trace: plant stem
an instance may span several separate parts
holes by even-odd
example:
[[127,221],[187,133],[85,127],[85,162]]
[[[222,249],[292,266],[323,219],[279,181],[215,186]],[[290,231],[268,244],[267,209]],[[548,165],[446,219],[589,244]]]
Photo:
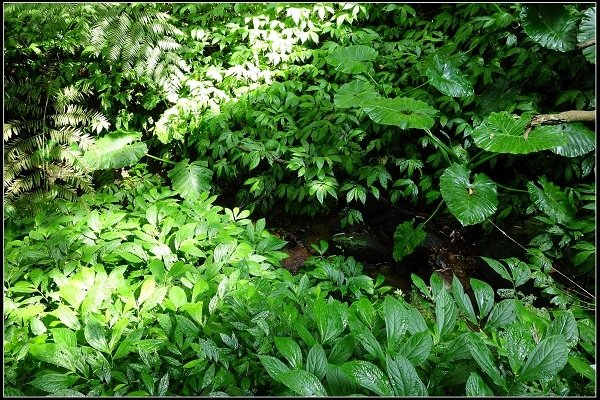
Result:
[[423,222],[423,226],[425,226],[435,215],[439,210],[444,202],[445,201],[441,200],[432,214],[428,217],[426,221]]
[[400,96],[404,96],[411,92],[412,91],[424,86],[425,85],[429,83],[427,82],[425,82],[421,84],[411,89],[410,89],[406,92],[401,94]]
[[471,169],[473,169],[485,162],[498,156],[501,153],[493,153],[488,156],[483,158],[470,166]]
[[497,186],[509,191],[512,191],[522,193],[530,193],[527,190],[517,189],[512,188],[496,183]]
[[453,160],[457,162],[456,156],[449,147],[438,138],[428,129],[425,130],[430,137],[438,146],[442,148],[442,154],[446,160],[449,166],[453,163],[450,160],[449,155],[452,155]]
[[162,158],[157,157],[147,153],[146,156],[160,161],[174,165],[178,164],[177,163],[169,160],[166,160]]

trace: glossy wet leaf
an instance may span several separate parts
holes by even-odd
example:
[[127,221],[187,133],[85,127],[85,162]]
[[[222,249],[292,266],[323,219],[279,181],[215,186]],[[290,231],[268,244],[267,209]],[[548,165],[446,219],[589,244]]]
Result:
[[496,184],[484,174],[476,174],[472,183],[470,181],[470,171],[463,166],[456,163],[446,169],[440,178],[440,191],[444,200],[450,211],[459,221],[463,226],[476,224],[482,222],[495,213],[498,202],[496,188]]
[[370,83],[357,79],[340,86],[334,97],[334,103],[336,107],[341,108],[361,107],[367,101],[381,97]]
[[[596,38],[596,6],[591,7],[584,11],[584,15],[583,19],[580,24],[578,33],[577,38],[578,44],[582,44]],[[596,60],[596,52],[595,54],[596,44],[591,45],[593,46],[585,47],[582,51],[587,60],[594,64]]]
[[495,293],[492,287],[487,283],[477,279],[471,278],[470,281],[479,310],[479,315],[481,319],[485,318],[488,314],[492,308],[494,304],[494,299]]
[[110,349],[109,349],[105,334],[105,326],[94,317],[89,317],[84,329],[84,336],[88,344],[95,349],[103,352],[110,353]]
[[298,344],[292,339],[288,337],[275,337],[274,340],[275,345],[279,352],[286,358],[290,365],[293,369],[302,367],[303,358],[301,350]]
[[564,52],[575,49],[576,44],[575,41],[577,30],[575,19],[570,14],[563,4],[542,4],[540,5],[529,5],[523,8],[520,16],[523,29],[530,38],[541,45],[550,49]]
[[432,61],[432,65],[426,70],[426,74],[429,79],[428,82],[444,94],[453,97],[462,97],[472,95],[474,94],[473,86],[466,76],[448,60],[444,61],[437,55],[435,55]]
[[446,290],[442,289],[435,298],[435,309],[436,329],[437,337],[438,339],[442,338],[453,330],[457,320],[458,312],[454,301]]
[[487,321],[485,325],[488,328],[497,328],[504,327],[514,322],[516,318],[516,311],[514,303],[515,299],[506,299],[497,303],[492,309],[488,316]]
[[494,393],[485,383],[481,377],[475,372],[471,372],[467,380],[465,390],[466,396],[471,397],[493,397]]
[[388,348],[392,342],[398,342],[405,333],[407,328],[405,308],[400,303],[398,300],[390,296],[386,296],[383,303],[383,314],[385,325]]
[[398,355],[393,358],[388,355],[386,358],[386,369],[394,391],[394,395],[399,396],[427,396],[427,390],[416,371],[414,367],[407,358],[401,355]]
[[327,396],[327,392],[318,378],[311,373],[303,370],[293,370],[291,371],[283,372],[278,375],[278,379],[289,388],[301,396]]
[[279,375],[285,372],[290,371],[290,368],[277,358],[271,356],[263,355],[257,355],[269,375],[272,379],[279,380]]
[[418,224],[415,228],[412,221],[406,221],[397,226],[394,235],[394,241],[393,256],[396,261],[399,261],[406,256],[414,252],[414,251],[425,239],[427,234],[425,232],[423,224]]
[[468,346],[472,356],[483,371],[496,383],[506,389],[506,382],[496,365],[497,363],[489,349],[481,338],[474,333],[470,333],[467,340]]
[[53,393],[63,389],[67,389],[78,381],[80,379],[76,376],[58,373],[49,373],[47,374],[41,375],[32,380],[29,384],[40,390],[45,391],[43,392]]
[[433,346],[433,339],[431,333],[427,330],[411,335],[398,349],[398,353],[405,357],[414,365],[419,365],[426,361],[430,354]]
[[512,115],[505,112],[493,113],[481,124],[470,133],[478,147],[487,151],[500,153],[521,154],[527,154],[550,149],[567,144],[567,140],[560,129],[550,125],[536,127],[525,135],[525,132],[531,120],[531,116],[523,116],[516,118]]
[[528,182],[527,187],[530,197],[536,208],[543,212],[550,217],[554,219],[559,223],[568,224],[575,220],[575,211],[566,194],[557,186],[543,177],[538,180],[541,188],[532,182]]
[[326,62],[332,66],[337,70],[345,73],[356,74],[367,72],[372,69],[372,61],[374,61],[378,55],[378,52],[371,47],[363,45],[351,45],[353,46],[339,47],[332,51],[331,54],[326,57]]
[[393,390],[389,382],[381,370],[377,366],[372,363],[367,361],[358,360],[345,363],[341,366],[342,371],[353,379],[361,386],[380,396],[394,396]]
[[306,370],[316,376],[320,381],[325,377],[327,365],[327,357],[322,347],[318,344],[314,344],[309,351],[307,356],[306,365]]
[[569,123],[567,124],[556,125],[556,129],[562,129],[562,133],[566,139],[566,144],[551,149],[552,152],[559,155],[567,157],[579,157],[596,149],[596,136],[594,132],[589,129],[582,123]]
[[462,284],[458,278],[454,275],[452,279],[452,285],[451,289],[453,297],[461,310],[464,313],[468,320],[475,324],[478,323],[473,306],[469,297],[464,291]]
[[435,123],[434,117],[438,111],[423,101],[405,97],[399,97],[397,98],[390,98],[370,100],[361,105],[362,108],[373,121],[380,124],[396,126],[404,130],[409,129],[430,129]]
[[555,376],[559,371],[563,369],[567,362],[569,352],[566,340],[563,335],[554,335],[545,338],[535,347],[519,374],[518,381],[523,382],[544,379],[549,379]]

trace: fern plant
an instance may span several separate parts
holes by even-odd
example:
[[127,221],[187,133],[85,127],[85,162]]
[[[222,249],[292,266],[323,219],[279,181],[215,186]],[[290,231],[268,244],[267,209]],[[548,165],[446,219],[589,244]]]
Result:
[[28,205],[35,203],[34,198],[42,199],[58,197],[66,199],[74,199],[79,191],[87,193],[92,190],[90,173],[81,162],[81,153],[91,147],[94,141],[92,131],[99,133],[108,128],[110,124],[100,112],[90,110],[79,104],[90,93],[89,88],[78,89],[73,86],[59,88],[57,80],[51,80],[44,86],[33,81],[17,82],[9,78],[5,80],[4,109],[7,120],[2,128],[5,145],[3,182],[5,194],[5,213],[12,216],[20,199],[27,200]]

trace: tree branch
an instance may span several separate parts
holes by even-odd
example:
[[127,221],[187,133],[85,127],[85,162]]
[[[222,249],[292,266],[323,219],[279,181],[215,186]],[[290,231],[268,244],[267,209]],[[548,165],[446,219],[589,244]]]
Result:
[[596,39],[591,39],[577,45],[578,50],[579,49],[582,49],[593,46],[596,44]]
[[525,130],[524,134],[524,138],[527,139],[529,133],[536,127],[542,125],[553,125],[571,122],[595,122],[596,110],[588,111],[572,110],[570,111],[566,111],[554,114],[542,114],[534,116]]

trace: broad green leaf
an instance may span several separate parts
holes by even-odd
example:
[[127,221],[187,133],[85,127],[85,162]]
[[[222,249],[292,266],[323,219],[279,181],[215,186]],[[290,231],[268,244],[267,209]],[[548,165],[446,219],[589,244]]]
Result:
[[508,326],[504,334],[506,342],[506,350],[510,367],[514,375],[518,374],[524,364],[527,357],[531,352],[535,346],[532,336],[532,330],[528,325],[517,323]]
[[283,372],[278,375],[278,379],[285,385],[296,393],[302,396],[327,396],[327,392],[318,378],[311,373],[303,370],[293,370],[291,371]]
[[415,228],[412,221],[406,221],[397,226],[394,235],[394,243],[393,256],[396,261],[399,261],[407,255],[411,254],[425,239],[427,234],[424,230],[424,224],[420,223]]
[[93,210],[89,215],[87,220],[89,228],[93,231],[97,233],[100,233],[102,229],[102,224],[100,220],[99,214],[97,210]]
[[517,379],[520,382],[525,382],[543,379],[549,379],[553,377],[564,368],[568,360],[568,356],[569,352],[566,340],[563,335],[554,335],[545,338],[537,345],[528,358]]
[[151,297],[151,295],[155,292],[156,288],[156,285],[153,277],[147,277],[141,285],[140,294],[137,301],[138,306],[142,305],[147,299]]
[[298,344],[292,339],[288,337],[275,337],[274,340],[275,345],[278,350],[288,361],[293,370],[294,369],[302,368],[303,358],[301,350]]
[[480,376],[475,372],[471,372],[469,378],[467,379],[465,391],[467,397],[492,397],[494,394],[492,390],[488,387]]
[[497,363],[494,359],[493,355],[484,342],[480,337],[473,333],[470,333],[467,340],[468,346],[472,356],[480,367],[492,380],[494,382],[506,390],[506,383],[505,379],[501,374],[498,368],[496,367]]
[[596,372],[594,367],[590,364],[590,362],[579,356],[568,356],[568,362],[575,371],[590,380],[594,385],[596,380]]
[[72,283],[67,283],[69,284],[62,285],[59,290],[60,297],[65,300],[70,305],[77,310],[80,306],[86,296],[86,290],[80,287],[82,285],[76,285]]
[[406,312],[407,329],[409,333],[414,334],[428,330],[428,327],[423,316],[421,314],[417,309],[409,304],[406,304],[407,311]]
[[58,308],[51,313],[51,314],[55,316],[66,326],[74,330],[79,330],[81,326],[76,312],[75,312],[68,307],[62,304],[59,304]]
[[198,199],[203,192],[210,192],[211,188],[212,170],[208,169],[202,161],[196,161],[189,163],[189,159],[184,159],[176,165],[173,169],[168,172],[168,175],[171,180],[173,189],[186,199]]
[[470,283],[473,290],[476,301],[479,308],[479,315],[481,319],[485,318],[488,314],[492,308],[494,304],[494,297],[495,293],[492,287],[488,284],[482,281],[472,278],[471,277]]
[[135,344],[141,339],[144,332],[144,328],[138,328],[132,332],[128,335],[126,337],[119,345],[117,349],[112,358],[115,360],[125,357],[132,351],[135,350]]
[[548,181],[542,176],[538,181],[542,187],[540,188],[532,182],[528,182],[527,187],[532,201],[537,208],[553,219],[560,223],[567,224],[572,223],[575,219],[575,211],[567,196],[559,187]]
[[[579,31],[577,37],[578,44],[582,44],[596,38],[596,6],[591,7],[584,11],[584,16],[582,21],[579,27]],[[582,51],[587,60],[594,64],[596,60],[595,49],[596,45],[594,44],[591,46],[585,47]]]
[[290,371],[290,368],[278,359],[274,357],[270,356],[262,355],[258,355],[259,359],[272,379],[280,381],[279,376],[281,374]]
[[88,344],[95,349],[103,352],[110,353],[110,350],[105,335],[105,329],[104,325],[95,318],[90,316],[88,319],[84,329],[84,336]]
[[493,113],[481,124],[470,133],[477,146],[487,151],[500,153],[521,154],[526,154],[546,150],[565,145],[567,140],[562,131],[550,125],[542,126],[538,126],[526,134],[525,132],[531,120],[531,116],[523,116],[516,118],[506,112]]
[[556,130],[561,130],[566,140],[566,144],[551,149],[551,151],[559,155],[567,157],[577,157],[588,153],[596,149],[596,136],[594,132],[589,129],[582,123],[569,123],[554,126]]
[[71,375],[59,373],[48,373],[37,377],[33,380],[29,382],[29,384],[40,390],[45,391],[43,392],[53,393],[63,389],[67,389],[78,381],[79,377]]
[[474,91],[472,83],[468,80],[467,76],[462,73],[448,60],[442,61],[436,53],[432,61],[432,65],[427,69],[426,74],[429,79],[429,83],[439,90],[442,93],[452,97],[461,97],[473,95]]
[[187,303],[187,297],[185,291],[181,287],[177,286],[173,286],[169,292],[168,298],[174,304],[177,309]]
[[503,264],[496,260],[482,256],[481,258],[497,273],[503,278],[507,280],[508,281],[512,282],[512,276]]
[[30,320],[30,328],[33,334],[37,336],[41,335],[45,333],[47,329],[43,322],[37,317],[35,317]]
[[336,338],[344,329],[342,320],[336,307],[326,303],[321,298],[313,303],[313,316],[319,332],[321,340],[320,344],[324,344],[330,340]]
[[403,98],[386,98],[370,100],[361,105],[362,108],[373,121],[379,124],[397,126],[403,130],[410,129],[429,129],[434,125],[435,121],[433,117],[436,115],[437,111],[425,102],[411,98],[401,97]]
[[541,45],[550,49],[564,52],[575,49],[576,45],[575,41],[577,30],[575,19],[570,14],[563,4],[544,4],[542,5],[529,5],[523,8],[520,16],[523,29],[530,38]]
[[307,356],[306,365],[306,370],[311,373],[315,375],[320,381],[325,377],[327,364],[327,358],[325,353],[323,349],[320,345],[315,343],[311,348]]
[[356,79],[351,82],[344,84],[339,88],[334,97],[334,103],[336,107],[341,108],[359,107],[367,101],[381,97],[370,83],[365,82],[361,80]]
[[76,369],[73,360],[73,356],[67,348],[53,343],[32,343],[29,348],[29,353],[35,358],[41,361],[54,365],[65,368],[71,371],[75,371]]
[[169,376],[168,372],[164,374],[164,375],[159,382],[158,386],[157,395],[158,396],[165,396],[168,389],[169,383]]
[[342,371],[353,379],[361,386],[371,391],[380,396],[392,396],[394,395],[392,387],[381,370],[375,365],[370,362],[361,360],[345,362],[341,367]]
[[473,183],[470,182],[470,171],[460,164],[455,163],[444,171],[440,178],[440,191],[444,200],[450,211],[458,220],[463,226],[476,224],[484,221],[496,212],[496,208],[498,203],[496,187],[495,183],[484,174],[476,174]]
[[558,335],[560,334],[565,336],[566,339],[569,346],[573,346],[577,343],[579,336],[577,325],[574,315],[571,311],[561,311],[555,318],[552,322],[546,333],[547,336]]
[[458,278],[454,275],[453,275],[451,291],[456,302],[463,313],[464,313],[468,320],[477,325],[477,318],[470,299],[464,291],[462,284]]
[[367,72],[372,69],[372,61],[374,61],[378,55],[378,52],[371,47],[363,45],[352,45],[354,46],[343,47],[339,47],[332,51],[326,58],[326,62],[337,70],[345,73],[356,74]]
[[431,333],[428,331],[424,331],[411,335],[400,347],[399,345],[398,354],[401,354],[409,360],[413,365],[419,365],[427,359],[433,346],[433,339]]
[[343,372],[340,366],[332,363],[327,363],[326,379],[329,395],[334,396],[347,396],[355,393],[358,389],[357,385],[354,379]]
[[394,396],[427,396],[427,390],[416,371],[414,367],[407,358],[401,355],[392,358],[388,355],[386,358],[386,369],[394,391]]
[[398,300],[390,296],[386,296],[383,303],[383,314],[386,330],[386,335],[388,346],[388,348],[392,348],[392,343],[398,342],[407,330],[406,314],[405,309]]
[[82,159],[83,164],[90,170],[117,169],[136,164],[148,151],[147,144],[139,142],[133,144],[142,137],[141,132],[130,132],[119,130],[102,137],[95,142],[90,149],[86,151]]
[[497,303],[492,309],[485,324],[486,328],[497,328],[506,326],[514,322],[516,318],[516,311],[514,303],[514,299],[506,299]]
[[448,333],[452,331],[456,323],[458,313],[454,301],[446,290],[441,290],[435,298],[435,310],[437,339],[444,337]]
[[354,316],[352,315],[348,322],[352,333],[360,344],[365,348],[369,354],[378,359],[382,361],[385,359],[385,355],[379,343],[371,331]]
[[355,341],[352,335],[346,335],[346,336],[336,341],[328,355],[328,360],[330,364],[340,364],[348,360],[354,353],[356,351],[355,346]]

